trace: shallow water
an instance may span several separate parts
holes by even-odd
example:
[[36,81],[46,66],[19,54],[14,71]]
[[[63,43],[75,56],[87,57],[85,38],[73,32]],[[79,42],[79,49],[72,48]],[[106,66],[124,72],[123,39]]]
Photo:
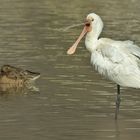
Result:
[[94,12],[100,15],[103,19],[105,26],[102,36],[121,40],[125,40],[129,39],[135,41],[140,47],[140,40],[139,36],[140,32],[140,16],[139,12],[140,0],[99,0],[88,0],[84,1],[78,0],[73,1],[65,0],[41,0],[37,1],[33,0],[0,0],[0,65],[9,64],[41,73],[40,79],[36,82],[36,86],[39,90],[31,90],[17,89],[10,92],[1,92],[0,97],[0,139],[5,140],[40,140],[111,140],[138,140],[140,136],[140,98],[138,89],[124,88],[122,90],[120,113],[117,121],[114,120],[116,89],[116,85],[100,76],[92,67],[90,64],[90,55],[84,47],[84,39],[80,44],[76,54],[72,56],[67,56],[66,51],[72,44],[78,36],[82,29],[82,27],[77,27],[67,30],[61,30],[73,25],[83,22],[86,15],[91,12]]

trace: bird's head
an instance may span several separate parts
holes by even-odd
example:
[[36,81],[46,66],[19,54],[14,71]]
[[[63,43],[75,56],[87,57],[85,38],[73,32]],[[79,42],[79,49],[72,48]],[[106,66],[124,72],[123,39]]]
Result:
[[89,36],[93,36],[97,38],[98,38],[101,32],[103,27],[103,23],[100,17],[94,13],[91,13],[87,15],[84,25],[84,28],[82,32],[77,40],[73,45],[73,46],[68,49],[67,54],[74,54],[74,52],[75,52],[78,45],[80,41],[84,36],[86,34],[91,35]]
[[86,29],[87,32],[91,32],[95,30],[100,27],[102,30],[103,26],[103,23],[100,17],[94,13],[91,13],[87,15],[85,23]]

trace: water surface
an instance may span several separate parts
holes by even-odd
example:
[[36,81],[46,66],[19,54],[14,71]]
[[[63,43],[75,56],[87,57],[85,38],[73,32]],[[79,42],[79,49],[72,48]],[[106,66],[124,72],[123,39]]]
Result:
[[0,0],[0,65],[9,64],[34,71],[40,72],[41,76],[36,85],[39,89],[39,91],[21,89],[10,92],[6,91],[6,92],[1,91],[0,98],[0,139],[5,140],[59,140],[131,140],[133,139],[138,140],[140,136],[140,98],[138,89],[122,88],[121,105],[118,122],[114,120],[116,89],[116,85],[100,76],[93,68],[90,64],[90,55],[84,47],[84,39],[80,44],[76,54],[72,56],[67,56],[66,51],[72,44],[81,32],[82,27],[77,27],[66,31],[60,30],[66,27],[83,22],[86,15],[91,12],[95,12],[101,16],[104,22],[105,26],[102,36],[112,38],[118,40],[125,40],[129,39],[135,41],[140,47],[140,40],[139,36],[140,32],[140,16],[139,11],[140,1],[136,0],[88,0],[84,1],[78,0],[73,1],[65,0],[41,0],[37,1],[33,0]]

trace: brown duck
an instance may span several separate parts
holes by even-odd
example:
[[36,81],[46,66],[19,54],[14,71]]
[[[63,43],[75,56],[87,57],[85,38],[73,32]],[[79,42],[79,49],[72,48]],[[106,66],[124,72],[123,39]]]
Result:
[[28,70],[23,70],[23,69],[8,65],[4,65],[1,67],[0,74],[0,84],[9,84],[22,85],[27,83],[31,83],[36,80],[36,79],[40,77],[40,73],[34,72],[32,72]]

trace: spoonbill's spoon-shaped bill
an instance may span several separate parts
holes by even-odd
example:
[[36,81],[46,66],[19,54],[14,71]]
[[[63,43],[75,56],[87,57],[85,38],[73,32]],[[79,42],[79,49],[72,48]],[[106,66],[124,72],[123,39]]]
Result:
[[74,44],[68,49],[67,54],[71,55],[75,53],[77,47],[82,38],[84,37],[87,32],[91,31],[90,23],[91,22],[87,21],[86,20],[84,28],[83,29],[83,30],[78,38]]

